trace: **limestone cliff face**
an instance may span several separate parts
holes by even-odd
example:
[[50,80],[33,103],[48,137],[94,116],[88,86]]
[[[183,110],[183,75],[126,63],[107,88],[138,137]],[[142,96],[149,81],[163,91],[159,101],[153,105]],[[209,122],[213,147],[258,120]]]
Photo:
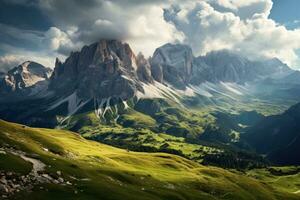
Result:
[[226,50],[211,52],[204,56],[194,57],[192,51],[188,46],[180,44],[166,44],[156,49],[150,61],[151,63],[151,72],[154,79],[159,82],[164,83],[164,82],[170,84],[179,89],[184,89],[188,84],[198,85],[204,82],[232,82],[241,84],[261,79],[273,75],[290,73],[292,70],[278,59],[273,59],[257,61],[252,61],[245,57],[232,52],[228,50]]
[[185,45],[175,44],[166,44],[159,48],[155,51],[151,60],[152,69],[152,73],[155,80],[159,82],[163,82],[165,81],[178,88],[183,89],[187,83],[189,83],[193,67],[193,59],[194,57],[191,48]]
[[[134,96],[137,91],[142,89],[140,81],[151,82],[150,66],[149,66],[147,61],[140,56],[138,60],[128,44],[115,40],[101,40],[98,42],[88,46],[84,46],[80,52],[73,52],[62,64],[58,59],[51,79],[50,89],[54,90],[58,92],[69,93],[76,91],[78,96],[85,99],[92,98],[98,98],[119,97],[123,99],[127,99]],[[140,78],[144,80],[139,80]]]
[[138,65],[137,73],[139,80],[140,80],[147,83],[153,83],[153,78],[151,72],[151,66],[149,62],[150,61],[146,59],[142,53],[139,53],[137,57],[137,67]]

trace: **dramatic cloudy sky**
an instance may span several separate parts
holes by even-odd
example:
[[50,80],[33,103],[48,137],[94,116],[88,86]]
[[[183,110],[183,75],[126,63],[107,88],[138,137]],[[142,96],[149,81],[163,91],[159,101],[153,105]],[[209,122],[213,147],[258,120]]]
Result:
[[89,0],[85,1],[81,0],[0,0],[0,72],[26,60],[33,60],[53,68],[55,57],[63,59],[73,50],[78,50],[85,44],[89,44],[102,38],[113,39],[118,39],[128,42],[136,52],[141,51],[147,56],[151,55],[156,48],[168,42],[179,42],[189,44],[192,48],[195,55],[203,55],[212,50],[230,49],[254,59],[269,57],[277,57],[294,68],[300,68],[300,15],[298,11],[300,0]]

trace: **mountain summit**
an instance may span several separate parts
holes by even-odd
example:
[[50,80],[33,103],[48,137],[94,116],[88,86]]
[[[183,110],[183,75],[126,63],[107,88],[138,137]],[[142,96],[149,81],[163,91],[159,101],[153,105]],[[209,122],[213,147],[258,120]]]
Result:
[[48,79],[49,79],[50,75],[51,75],[52,71],[51,69],[44,66],[35,62],[29,61],[27,61],[10,70],[7,74],[3,76],[2,80],[0,82],[0,94],[4,94],[3,95],[7,94],[16,93],[23,93],[26,89],[30,89],[31,90],[34,88],[42,82]]
[[80,52],[72,52],[63,64],[57,59],[53,74],[52,74],[49,88],[63,94],[69,94],[76,92],[77,96],[83,99],[98,98],[118,97],[123,99],[127,99],[134,96],[137,91],[142,89],[137,73],[148,73],[141,69],[143,64],[138,65],[136,56],[135,55],[128,44],[113,40],[102,40],[98,42],[82,48]]

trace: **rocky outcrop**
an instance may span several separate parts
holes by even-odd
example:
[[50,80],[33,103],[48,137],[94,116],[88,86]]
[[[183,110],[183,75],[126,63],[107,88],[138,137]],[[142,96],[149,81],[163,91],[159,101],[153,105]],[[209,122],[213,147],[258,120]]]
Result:
[[217,51],[211,52],[204,56],[194,57],[191,49],[187,45],[173,44],[166,44],[156,50],[151,60],[151,70],[153,78],[160,83],[166,82],[180,89],[184,89],[188,84],[198,85],[204,82],[232,82],[242,84],[274,75],[290,73],[292,70],[286,65],[276,58],[267,60],[252,61],[242,56],[227,50]]
[[[0,154],[11,154],[18,157],[23,160],[27,162],[32,164],[32,171],[27,174],[23,174],[12,171],[0,170],[0,199],[11,199],[15,194],[26,191],[27,192],[31,192],[37,186],[44,184],[50,184],[64,186],[73,184],[69,181],[66,181],[61,177],[62,173],[61,171],[57,171],[54,177],[49,174],[45,172],[46,165],[39,160],[27,156],[24,152],[10,148],[0,148]],[[43,190],[44,188],[40,186],[39,189]],[[35,158],[39,155],[35,154]]]
[[137,73],[139,80],[140,80],[147,83],[153,83],[153,78],[151,72],[151,66],[149,62],[144,56],[142,53],[139,53],[137,57],[137,67],[138,65]]
[[151,72],[153,79],[161,83],[162,83],[164,79],[163,78],[163,68],[161,64],[157,63],[151,63]]
[[[100,99],[104,98],[115,97],[126,99],[133,97],[138,90],[142,90],[141,81],[151,82],[150,66],[149,66],[147,61],[139,56],[138,63],[135,55],[128,44],[113,40],[101,40],[101,41],[82,48],[80,52],[72,52],[63,64],[57,59],[53,74],[51,78],[50,89],[59,93],[70,94],[76,91],[78,97],[83,99],[96,98]],[[143,80],[139,80],[140,77]]]
[[52,72],[51,68],[47,68],[42,65],[35,62],[29,61],[27,61],[16,67],[8,71],[1,80],[0,85],[0,93],[4,94],[15,93],[24,91],[29,88],[31,88],[41,82],[48,80]]
[[247,59],[247,58],[229,51],[227,50],[222,50],[209,53],[205,56],[199,57],[194,60],[198,69],[202,69],[202,73],[200,74],[196,72],[192,74],[201,77],[206,76],[206,81],[215,82],[221,82],[219,81],[228,82],[233,82],[241,84],[248,82],[259,80],[263,78],[268,77],[275,74],[283,74],[289,71],[293,71],[289,67],[277,59],[254,61]]
[[166,44],[156,50],[153,55],[151,59],[151,63],[153,68],[152,73],[157,81],[161,82],[165,81],[180,89],[184,89],[187,83],[189,83],[193,68],[193,54],[191,48],[185,45],[175,44]]

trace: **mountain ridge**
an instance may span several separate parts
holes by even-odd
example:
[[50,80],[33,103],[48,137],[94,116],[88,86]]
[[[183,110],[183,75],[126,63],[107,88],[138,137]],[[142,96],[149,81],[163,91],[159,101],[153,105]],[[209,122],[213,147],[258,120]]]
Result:
[[[166,44],[156,49],[152,57],[147,59],[141,54],[136,55],[127,43],[116,40],[101,40],[95,43],[84,46],[79,52],[72,52],[68,58],[63,62],[57,59],[51,77],[39,82],[39,84],[21,88],[21,95],[13,91],[1,96],[0,101],[4,103],[0,109],[0,116],[5,119],[12,120],[10,116],[14,114],[20,123],[35,122],[40,123],[47,115],[47,121],[56,124],[64,122],[74,115],[84,112],[93,110],[96,116],[103,121],[114,121],[118,119],[122,110],[127,108],[129,104],[133,104],[140,99],[153,99],[160,98],[167,99],[181,106],[186,106],[187,101],[200,101],[200,105],[208,105],[216,108],[221,107],[217,104],[228,104],[231,100],[244,101],[251,95],[255,98],[257,89],[260,85],[253,87],[251,84],[260,79],[264,80],[264,76],[269,76],[280,71],[291,71],[286,65],[275,59],[268,61],[266,65],[261,62],[253,62],[243,57],[227,51],[213,52],[204,57],[195,57],[190,46],[179,44]],[[40,104],[29,111],[21,105],[33,105]],[[258,73],[253,73],[257,68],[261,68]],[[271,73],[267,73],[269,68],[272,68]],[[41,113],[44,113],[42,117],[38,117]],[[49,116],[53,119],[48,120]],[[245,83],[249,82],[250,86]],[[271,63],[275,63],[274,67]]]
[[[55,67],[49,81],[49,88],[53,90],[65,90],[73,85],[81,90],[80,87],[89,88],[94,87],[93,91],[88,92],[84,91],[79,92],[84,98],[100,95],[99,98],[106,98],[117,94],[111,94],[107,96],[95,93],[95,90],[100,90],[107,89],[95,84],[98,82],[104,82],[120,75],[114,82],[121,82],[113,90],[128,84],[127,88],[129,95],[121,94],[125,99],[134,96],[137,91],[143,92],[143,85],[138,83],[153,84],[154,80],[160,83],[170,85],[181,90],[185,90],[190,84],[194,85],[198,85],[205,82],[234,82],[239,84],[243,84],[250,81],[254,81],[274,73],[287,72],[293,72],[290,68],[277,59],[272,59],[264,61],[251,61],[244,57],[232,52],[226,50],[211,52],[204,56],[195,57],[190,47],[186,45],[168,43],[156,49],[152,57],[146,60],[142,54],[136,56],[128,44],[115,40],[100,40],[99,42],[84,46],[79,52],[71,52],[70,56],[62,63],[58,58],[55,62]],[[82,83],[77,83],[76,79],[81,79]],[[94,80],[88,82],[87,77]],[[62,86],[60,82],[65,82]],[[111,89],[106,91],[107,94]],[[64,89],[63,85],[67,85]],[[130,85],[128,81],[132,82]]]

